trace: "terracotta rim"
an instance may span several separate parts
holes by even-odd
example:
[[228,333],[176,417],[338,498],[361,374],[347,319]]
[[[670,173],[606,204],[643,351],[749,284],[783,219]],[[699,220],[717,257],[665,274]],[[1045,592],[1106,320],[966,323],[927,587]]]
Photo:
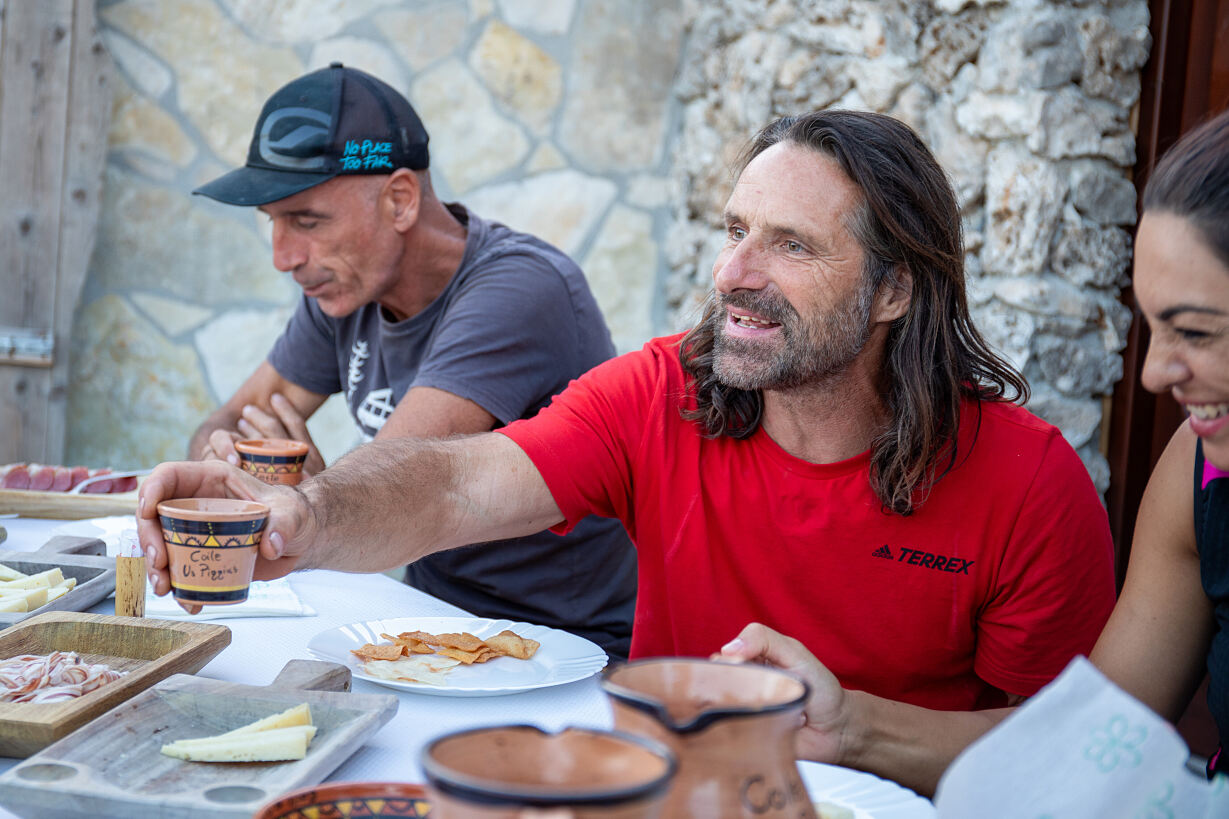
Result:
[[[619,731],[571,727],[552,733],[535,726],[523,724],[490,726],[457,731],[435,738],[424,747],[420,756],[420,765],[431,787],[442,793],[473,804],[546,808],[560,806],[613,806],[655,798],[667,789],[676,773],[678,764],[675,754],[663,744],[651,739]],[[432,755],[433,748],[444,741],[492,730],[525,729],[550,737],[569,731],[603,736],[631,744],[660,758],[664,765],[661,774],[641,783],[600,790],[557,789],[547,794],[531,786],[518,787],[514,784],[462,773],[435,761]]]
[[255,520],[269,516],[269,506],[257,502],[218,498],[184,498],[164,501],[157,504],[157,511],[159,515],[177,519],[199,521],[240,521]]
[[369,782],[357,781],[330,783],[303,787],[285,794],[266,804],[255,813],[253,819],[278,819],[294,811],[299,811],[314,805],[348,799],[386,799],[429,800],[423,785],[397,782]]
[[[697,658],[654,658],[628,662],[608,667],[603,670],[599,684],[605,693],[618,702],[651,715],[674,733],[683,734],[699,732],[716,721],[731,717],[749,717],[771,713],[801,709],[809,696],[810,686],[804,679],[784,670],[762,665],[716,661]],[[664,704],[657,699],[621,684],[615,679],[622,670],[662,664],[679,665],[721,665],[784,677],[800,684],[800,695],[783,702],[756,706],[738,705],[705,709],[689,720],[678,722],[673,719]]]
[[298,457],[308,455],[309,448],[306,443],[290,439],[273,438],[247,439],[236,441],[234,445],[237,451],[244,454],[256,455]]

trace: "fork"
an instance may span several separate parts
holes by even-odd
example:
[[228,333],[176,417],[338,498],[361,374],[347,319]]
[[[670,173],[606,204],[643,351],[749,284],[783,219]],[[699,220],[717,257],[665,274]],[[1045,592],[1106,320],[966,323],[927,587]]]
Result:
[[149,474],[153,468],[145,468],[143,469],[131,470],[115,472],[110,472],[90,477],[77,484],[66,493],[69,494],[81,494],[84,488],[94,483],[104,480],[112,480],[129,477],[139,477]]

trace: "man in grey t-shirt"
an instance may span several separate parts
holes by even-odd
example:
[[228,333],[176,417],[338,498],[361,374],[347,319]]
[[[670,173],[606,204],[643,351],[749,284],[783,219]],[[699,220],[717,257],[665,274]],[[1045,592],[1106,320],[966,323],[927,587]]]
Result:
[[[336,64],[291,82],[270,97],[258,119],[246,165],[195,191],[228,204],[258,206],[272,221],[274,266],[292,275],[304,292],[297,309],[269,356],[228,401],[204,422],[192,438],[190,457],[236,460],[232,442],[240,437],[292,437],[311,443],[305,423],[330,394],[342,392],[364,437],[434,437],[487,431],[537,412],[572,379],[615,354],[610,334],[580,269],[557,248],[436,198],[428,171],[427,133],[407,100],[376,77]],[[469,548],[433,555],[407,567],[406,582],[481,616],[522,620],[562,628],[592,639],[614,656],[625,656],[629,647],[636,584],[635,551],[618,521],[591,518],[564,537],[545,532],[482,549]],[[310,474],[324,468],[314,445],[306,468]]]

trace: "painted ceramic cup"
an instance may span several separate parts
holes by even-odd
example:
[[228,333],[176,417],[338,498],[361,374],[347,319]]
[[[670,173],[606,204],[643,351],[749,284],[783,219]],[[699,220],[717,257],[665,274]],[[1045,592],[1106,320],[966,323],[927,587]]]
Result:
[[665,658],[635,661],[604,670],[600,684],[612,702],[615,729],[661,742],[676,754],[679,766],[666,801],[664,816],[699,816],[720,819],[815,819],[814,808],[797,769],[794,743],[809,689],[806,683],[788,672],[756,664],[738,664],[697,659]]
[[178,600],[190,604],[219,605],[239,603],[247,598],[261,536],[269,514],[268,506],[256,502],[210,498],[189,498],[160,502],[157,507],[168,555],[173,595]]
[[248,439],[235,441],[235,449],[239,454],[241,467],[267,484],[296,485],[302,480],[304,463],[309,451],[308,445],[297,440],[274,438],[265,439]]
[[293,791],[262,807],[252,819],[339,819],[343,817],[381,817],[403,819],[421,819],[425,817],[436,817],[421,785],[392,782],[341,782],[309,786]]
[[435,739],[424,748],[420,761],[427,780],[428,795],[433,808],[432,819],[517,819],[546,816],[573,819],[652,819],[667,816],[660,809],[676,765],[673,754],[658,742],[609,731],[569,728],[552,735],[532,726],[515,725],[465,730]]

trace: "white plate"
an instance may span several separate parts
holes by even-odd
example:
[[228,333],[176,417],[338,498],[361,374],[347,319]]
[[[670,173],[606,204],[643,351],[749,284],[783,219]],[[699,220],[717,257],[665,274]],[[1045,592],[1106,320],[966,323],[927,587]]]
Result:
[[814,802],[828,802],[853,810],[856,819],[935,819],[938,813],[931,802],[901,785],[864,772],[838,766],[809,762],[799,762],[798,767],[809,794]]
[[[567,632],[543,626],[505,620],[459,617],[436,617],[432,618],[394,618],[355,623],[322,632],[308,641],[308,650],[317,657],[349,666],[355,677],[385,686],[413,692],[441,696],[466,697],[499,695],[568,683],[589,677],[605,667],[608,657],[596,643]],[[349,652],[367,643],[388,642],[379,635],[419,630],[434,634],[468,632],[480,638],[493,636],[506,629],[540,643],[539,649],[530,660],[501,657],[482,663],[457,667],[446,677],[446,684],[441,686],[383,679],[366,674],[359,659]]]

